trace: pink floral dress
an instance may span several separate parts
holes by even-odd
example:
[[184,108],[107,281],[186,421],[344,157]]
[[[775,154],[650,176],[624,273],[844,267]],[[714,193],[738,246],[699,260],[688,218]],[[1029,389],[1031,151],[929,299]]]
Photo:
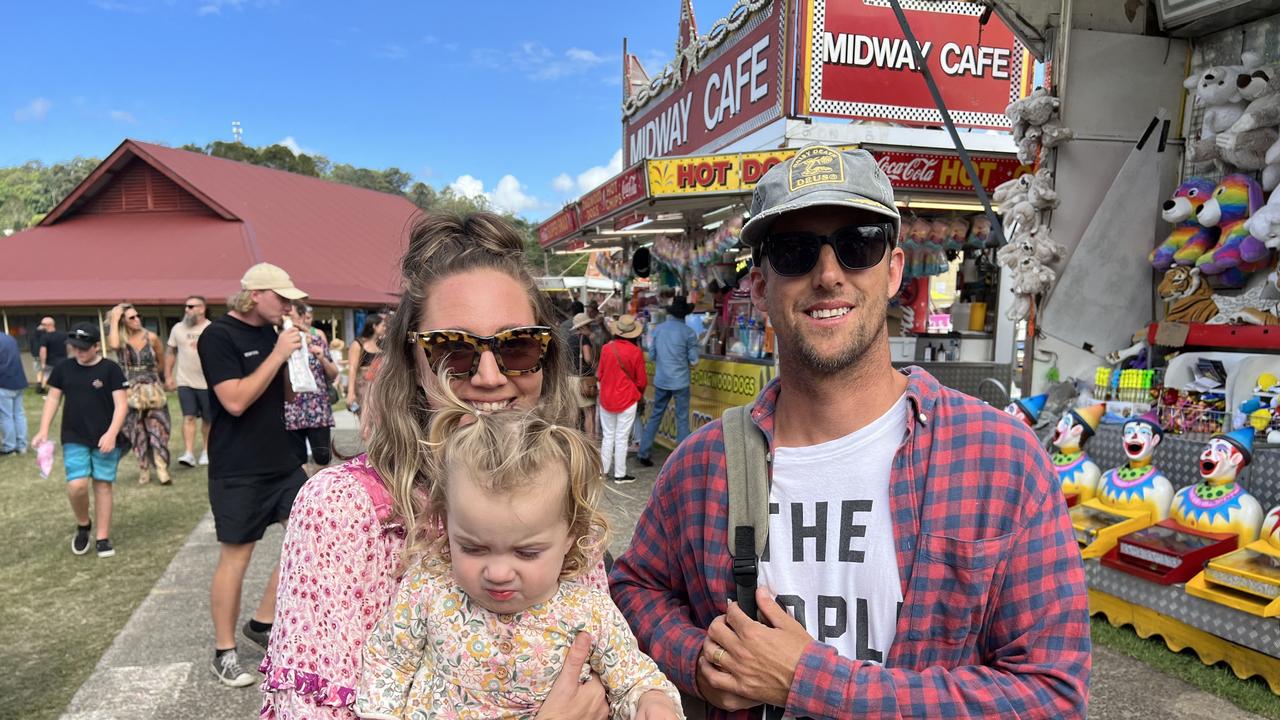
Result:
[[[259,669],[264,675],[262,719],[354,720],[355,697],[364,643],[391,604],[400,581],[399,566],[406,535],[393,512],[392,500],[379,476],[362,455],[344,464],[323,469],[309,480],[296,496],[281,553],[276,615],[268,650]],[[583,580],[586,586],[608,589],[602,562]]]

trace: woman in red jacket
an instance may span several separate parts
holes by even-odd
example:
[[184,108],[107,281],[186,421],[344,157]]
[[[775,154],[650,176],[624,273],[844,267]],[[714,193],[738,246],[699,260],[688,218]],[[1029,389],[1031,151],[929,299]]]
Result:
[[636,479],[626,471],[626,458],[632,426],[636,417],[637,405],[647,384],[647,380],[643,353],[636,343],[643,330],[642,324],[631,314],[622,314],[610,327],[615,338],[601,347],[597,371],[600,386],[598,402],[602,434],[602,471],[607,477],[612,466],[614,483],[629,483]]

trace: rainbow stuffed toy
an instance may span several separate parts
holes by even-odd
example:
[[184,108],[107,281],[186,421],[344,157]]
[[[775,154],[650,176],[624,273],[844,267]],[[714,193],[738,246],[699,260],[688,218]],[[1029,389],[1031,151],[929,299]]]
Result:
[[1206,227],[1218,226],[1220,233],[1219,245],[1196,260],[1196,266],[1204,276],[1214,276],[1209,279],[1216,287],[1242,287],[1247,273],[1261,269],[1267,265],[1270,251],[1259,239],[1253,237],[1245,225],[1253,213],[1263,206],[1263,190],[1257,181],[1246,175],[1237,174],[1224,177],[1197,215],[1199,223]]
[[1167,222],[1174,224],[1174,229],[1162,244],[1153,250],[1149,257],[1149,261],[1155,269],[1161,272],[1167,271],[1171,265],[1194,265],[1198,258],[1210,250],[1217,244],[1219,231],[1216,226],[1206,227],[1198,222],[1198,213],[1214,192],[1215,184],[1205,178],[1191,177],[1181,184],[1170,199],[1163,203],[1161,216]]

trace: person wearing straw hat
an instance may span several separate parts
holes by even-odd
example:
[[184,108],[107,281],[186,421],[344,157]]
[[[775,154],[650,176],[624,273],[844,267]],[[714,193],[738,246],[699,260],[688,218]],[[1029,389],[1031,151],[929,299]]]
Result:
[[608,327],[615,338],[602,347],[596,371],[600,386],[598,403],[602,436],[602,473],[608,477],[612,468],[612,480],[619,484],[634,482],[635,478],[627,472],[626,459],[631,431],[636,415],[637,407],[647,384],[644,356],[636,341],[643,332],[643,325],[633,314],[622,314]]
[[744,435],[766,446],[743,465],[765,465],[768,477],[765,556],[730,543],[729,483],[723,422],[716,418],[693,433],[666,459],[628,548],[615,562],[609,587],[640,643],[678,687],[707,701],[709,720],[765,705],[764,717],[888,717],[931,714],[941,717],[1084,717],[1091,660],[1087,594],[1081,557],[1052,466],[1030,427],[986,403],[945,387],[921,367],[896,370],[891,363],[886,311],[903,278],[904,253],[897,245],[901,221],[892,186],[872,154],[810,144],[760,178],[740,240],[754,255],[749,284],[754,307],[767,312],[778,341],[779,373],[745,410]]
[[599,439],[596,408],[599,386],[595,373],[598,351],[591,341],[591,327],[594,321],[585,311],[580,311],[571,318],[566,337],[566,342],[570,356],[570,369],[574,376],[578,378],[577,399],[580,426],[588,437],[594,441]]

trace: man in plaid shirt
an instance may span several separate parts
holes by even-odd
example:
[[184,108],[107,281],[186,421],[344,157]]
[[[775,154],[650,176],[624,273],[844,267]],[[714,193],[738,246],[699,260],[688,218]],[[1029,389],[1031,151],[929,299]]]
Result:
[[684,691],[708,701],[708,718],[770,717],[859,718],[902,717],[1084,717],[1091,660],[1086,588],[1081,560],[1052,466],[1030,430],[998,410],[942,386],[921,368],[895,372],[890,361],[885,311],[901,280],[905,254],[895,244],[901,222],[888,180],[869,154],[809,145],[759,182],[742,239],[759,260],[751,275],[753,302],[768,313],[779,341],[779,377],[762,390],[750,415],[769,443],[770,481],[769,543],[760,560],[759,623],[734,604],[723,434],[718,419],[697,431],[667,460],[627,551],[616,561],[611,578],[613,597],[631,623],[641,646]]

